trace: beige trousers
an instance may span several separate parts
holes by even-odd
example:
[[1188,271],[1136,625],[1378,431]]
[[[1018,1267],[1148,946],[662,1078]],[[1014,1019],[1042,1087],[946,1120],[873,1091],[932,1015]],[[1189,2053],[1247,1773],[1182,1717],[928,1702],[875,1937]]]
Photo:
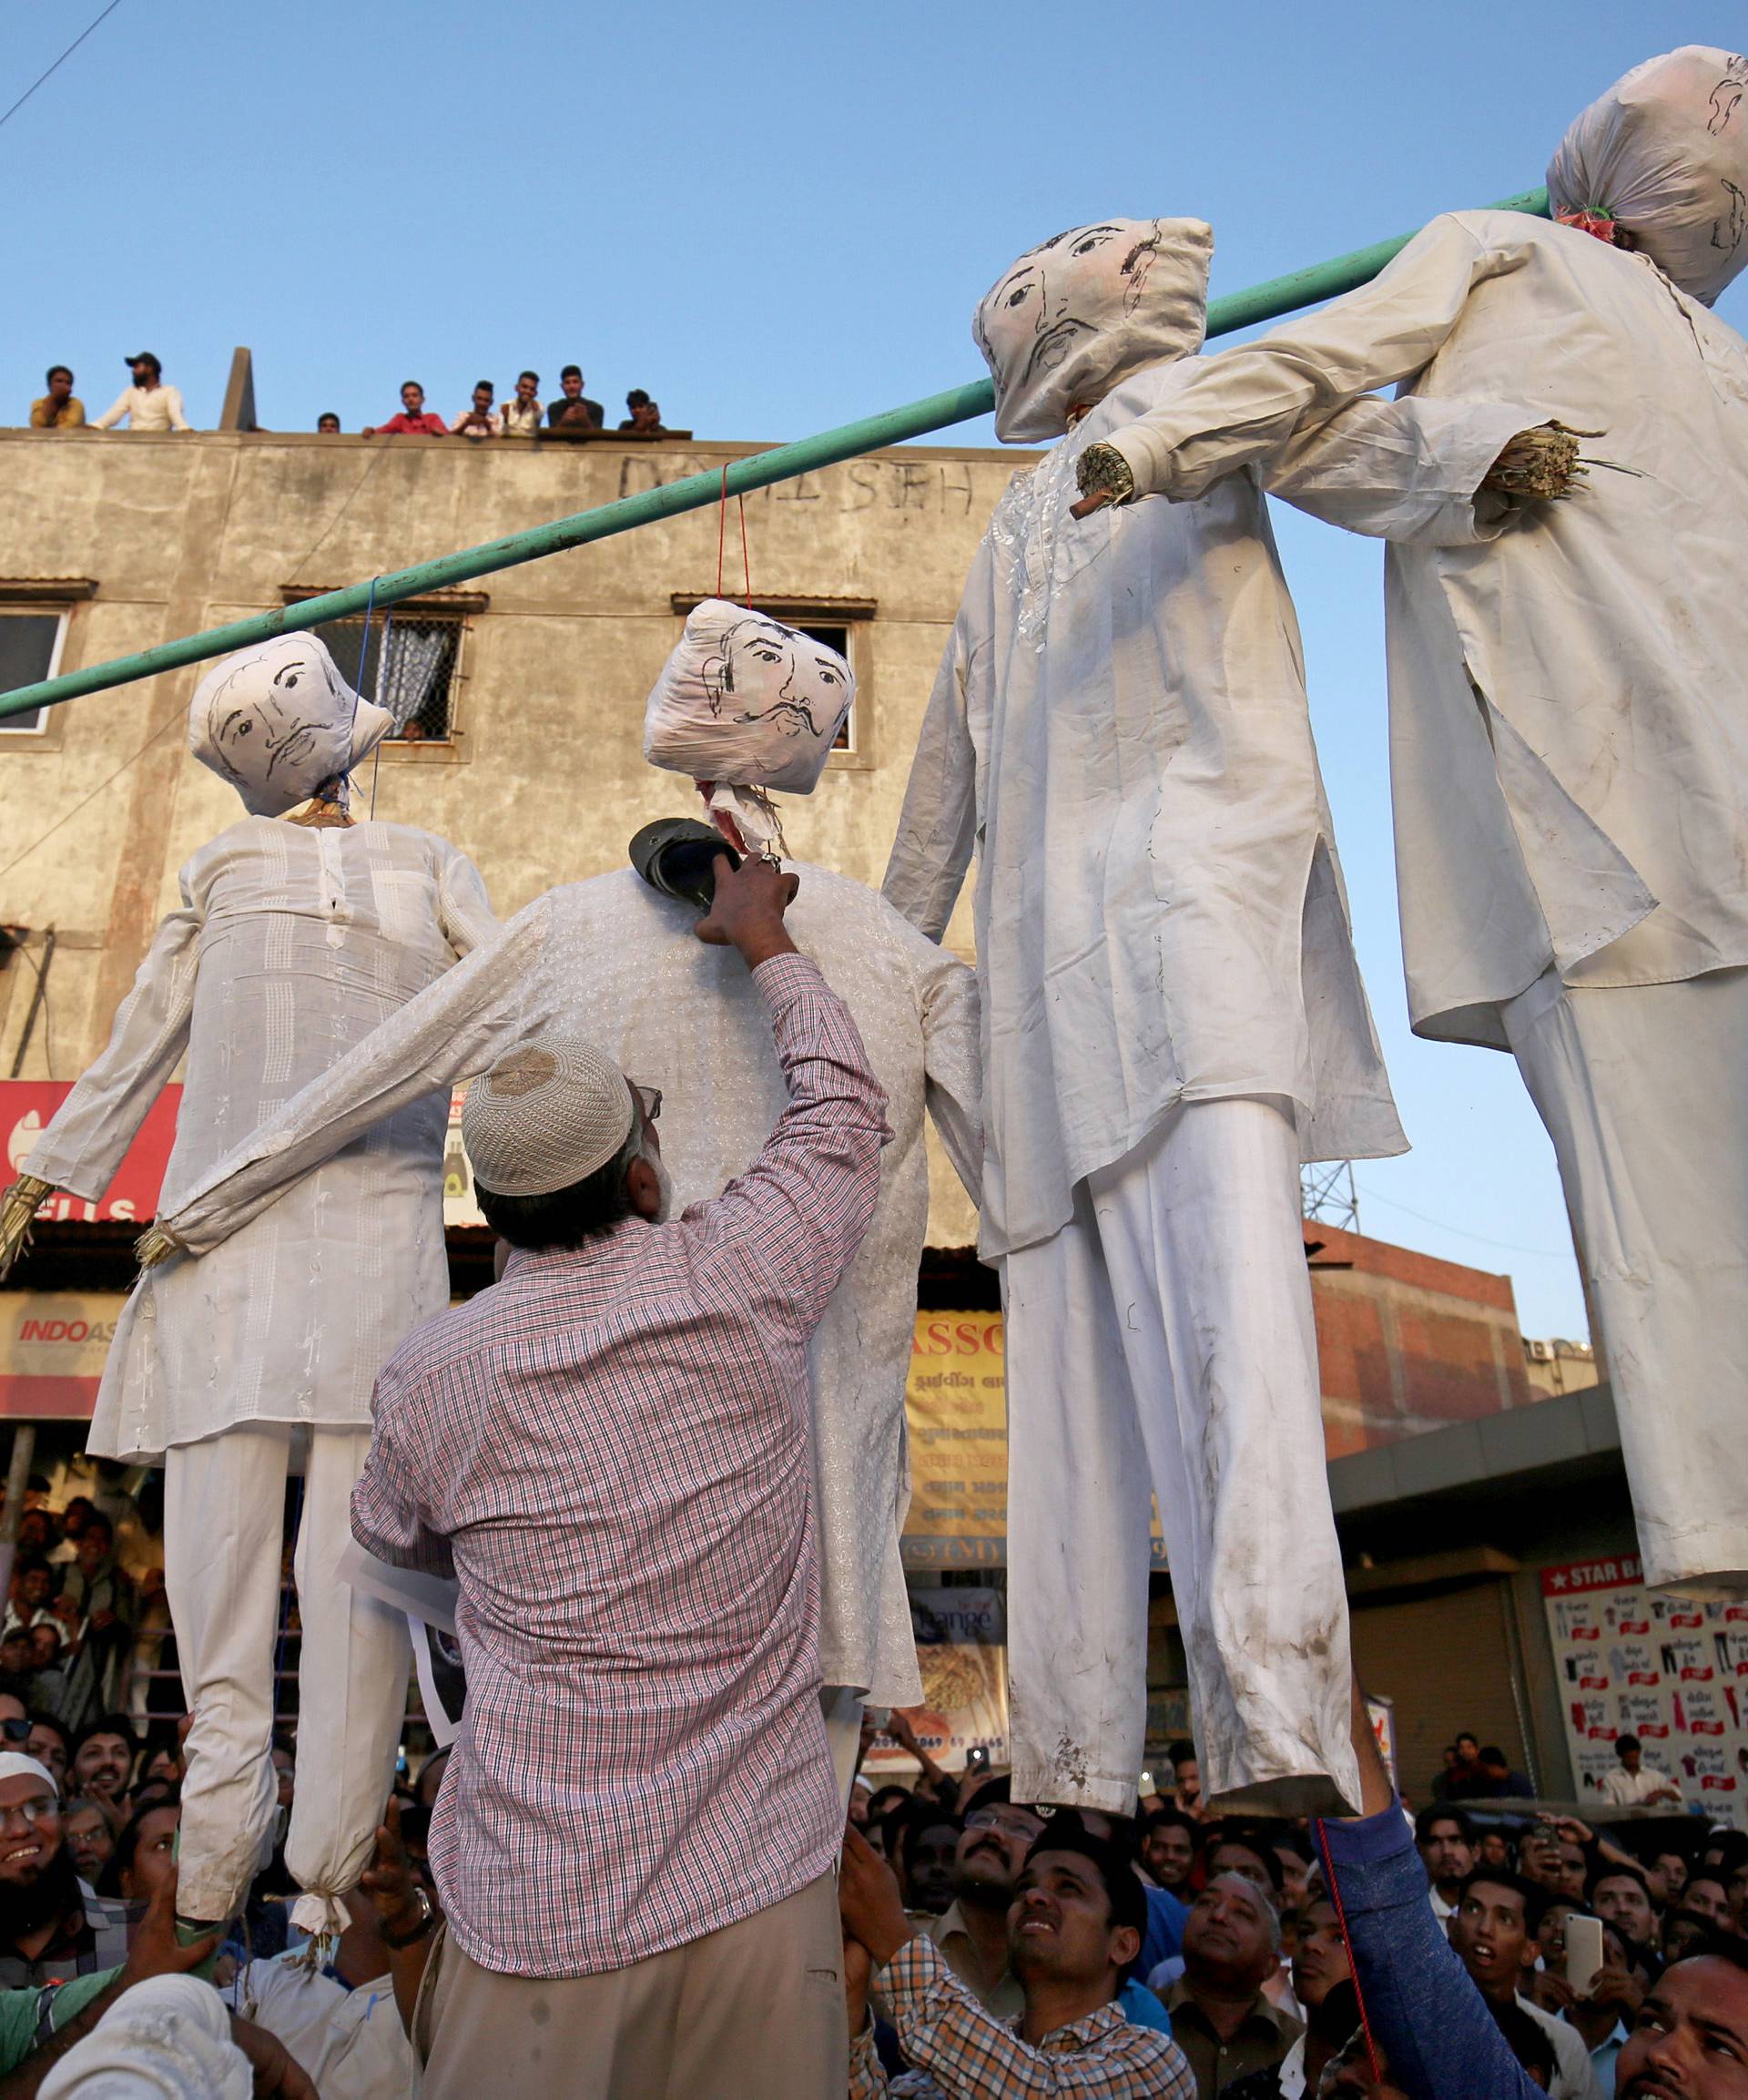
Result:
[[432,1952],[415,2020],[414,2045],[424,2063],[422,2100],[483,2100],[485,2095],[562,2094],[565,2100],[842,2100],[848,2085],[848,2043],[836,1880],[828,1873],[781,1903],[686,1944],[617,1970],[576,1978],[531,1979],[489,1972],[470,1960],[445,1931]]

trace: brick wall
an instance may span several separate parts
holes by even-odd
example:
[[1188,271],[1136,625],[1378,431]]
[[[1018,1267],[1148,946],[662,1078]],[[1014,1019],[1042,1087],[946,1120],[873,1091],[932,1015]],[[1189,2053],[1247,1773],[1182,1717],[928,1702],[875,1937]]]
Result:
[[1310,1221],[1306,1226],[1320,1354],[1326,1449],[1332,1459],[1423,1431],[1530,1403],[1531,1398],[1510,1279]]

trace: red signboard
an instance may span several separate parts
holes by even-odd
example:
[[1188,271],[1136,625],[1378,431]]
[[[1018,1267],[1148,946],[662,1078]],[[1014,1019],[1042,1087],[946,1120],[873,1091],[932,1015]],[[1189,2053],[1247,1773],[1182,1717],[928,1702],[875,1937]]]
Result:
[[[38,1212],[42,1223],[109,1221],[136,1223],[152,1220],[175,1136],[181,1085],[167,1085],[152,1106],[107,1189],[95,1202],[58,1192]],[[5,1142],[8,1181],[18,1173],[42,1131],[71,1090],[71,1082],[0,1081],[0,1134]]]
[[[1541,1585],[1544,1597],[1555,1597],[1641,1584],[1643,1579],[1641,1564],[1638,1556],[1624,1555],[1573,1563],[1541,1569]],[[1572,1627],[1571,1637],[1598,1638],[1597,1629]]]

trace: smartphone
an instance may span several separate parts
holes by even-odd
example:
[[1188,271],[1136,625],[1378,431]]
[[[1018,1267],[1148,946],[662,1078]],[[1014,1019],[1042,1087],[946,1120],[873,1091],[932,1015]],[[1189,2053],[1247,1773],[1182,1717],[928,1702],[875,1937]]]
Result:
[[1602,1923],[1600,1919],[1569,1914],[1565,1928],[1566,1981],[1580,1996],[1587,1996],[1604,1964]]

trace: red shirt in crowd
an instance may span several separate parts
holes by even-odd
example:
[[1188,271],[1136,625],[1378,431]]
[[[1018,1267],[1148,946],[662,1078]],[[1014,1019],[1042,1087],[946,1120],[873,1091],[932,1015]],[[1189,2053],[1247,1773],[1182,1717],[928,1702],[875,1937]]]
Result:
[[447,426],[440,415],[429,413],[413,417],[401,411],[374,429],[378,434],[424,434],[442,437],[448,434]]

